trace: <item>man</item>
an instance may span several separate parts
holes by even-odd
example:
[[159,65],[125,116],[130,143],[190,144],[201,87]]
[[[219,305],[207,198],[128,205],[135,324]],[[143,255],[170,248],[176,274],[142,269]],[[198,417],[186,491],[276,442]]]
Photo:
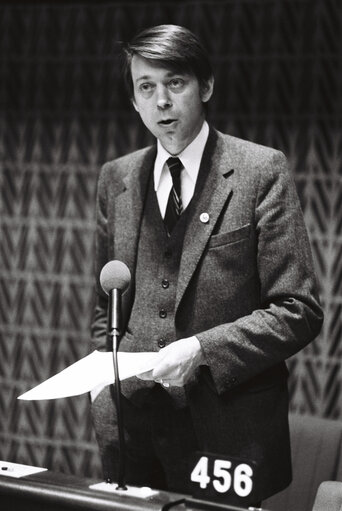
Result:
[[[204,451],[256,461],[256,500],[263,499],[287,486],[291,478],[288,424],[287,370],[284,361],[316,337],[322,325],[322,312],[318,302],[309,244],[298,200],[283,153],[220,133],[205,122],[206,106],[212,95],[214,80],[207,55],[196,37],[184,27],[164,25],[145,30],[125,47],[126,75],[133,105],[145,125],[157,139],[157,144],[105,164],[99,177],[97,207],[96,275],[111,258],[127,263],[132,275],[131,287],[124,295],[125,331],[120,346],[121,351],[159,351],[157,365],[153,371],[122,382],[126,434],[128,483],[187,492],[188,462],[193,451]],[[117,477],[117,435],[114,407],[108,386],[93,400],[92,411],[106,476]],[[98,284],[98,297],[93,325],[93,348],[106,349],[106,297]]]

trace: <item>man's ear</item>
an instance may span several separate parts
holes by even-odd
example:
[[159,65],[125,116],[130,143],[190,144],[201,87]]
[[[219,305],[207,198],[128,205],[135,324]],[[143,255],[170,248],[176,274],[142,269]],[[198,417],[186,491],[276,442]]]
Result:
[[131,101],[133,105],[135,110],[138,112],[139,112],[139,109],[137,105],[133,96],[132,95]]
[[214,85],[214,78],[212,75],[205,83],[200,86],[200,93],[201,101],[205,103],[209,101],[213,93]]

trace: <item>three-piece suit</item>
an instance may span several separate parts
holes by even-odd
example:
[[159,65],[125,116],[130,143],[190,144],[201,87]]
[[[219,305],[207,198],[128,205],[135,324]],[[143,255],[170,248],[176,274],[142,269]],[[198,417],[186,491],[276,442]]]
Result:
[[[283,154],[279,151],[229,136],[210,128],[209,136],[203,155],[195,192],[173,241],[163,237],[162,223],[153,194],[153,168],[157,147],[151,146],[105,164],[99,177],[97,198],[96,273],[97,280],[102,267],[111,259],[122,260],[129,268],[133,278],[129,289],[123,296],[125,333],[119,348],[124,351],[156,351],[174,340],[196,335],[201,345],[206,362],[184,388],[166,388],[172,407],[189,406],[200,450],[254,460],[256,464],[257,500],[261,500],[287,486],[291,479],[288,416],[287,368],[284,361],[314,339],[320,331],[322,320],[309,243],[297,194]],[[107,300],[97,281],[97,301],[92,329],[92,349],[111,349],[106,344]],[[97,397],[91,407],[102,456],[106,456],[106,448],[113,440],[105,409],[111,399],[108,392],[105,399]],[[121,383],[123,395],[137,406],[145,406],[156,384],[133,378]]]

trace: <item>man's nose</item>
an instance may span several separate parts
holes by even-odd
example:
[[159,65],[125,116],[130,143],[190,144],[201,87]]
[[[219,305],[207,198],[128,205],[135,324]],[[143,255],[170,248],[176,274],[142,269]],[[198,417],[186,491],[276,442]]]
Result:
[[160,109],[166,109],[172,106],[172,102],[167,88],[163,86],[162,86],[157,89],[157,107]]

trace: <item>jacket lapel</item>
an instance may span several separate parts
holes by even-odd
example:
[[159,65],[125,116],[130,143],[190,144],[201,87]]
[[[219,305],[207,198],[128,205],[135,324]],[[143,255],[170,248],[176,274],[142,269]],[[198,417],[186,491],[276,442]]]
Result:
[[[200,172],[204,172],[208,174],[201,192],[197,197],[190,215],[184,241],[178,281],[175,310],[177,310],[186,289],[194,273],[203,253],[220,214],[232,191],[232,185],[229,177],[234,173],[233,162],[229,158],[224,150],[223,143],[219,135],[215,130],[211,130],[202,160]],[[206,223],[205,215],[203,219],[203,213],[207,214],[210,217]]]
[[134,276],[138,240],[145,196],[150,175],[152,170],[156,152],[156,147],[152,145],[147,151],[143,157],[139,156],[131,160],[128,165],[126,174],[122,181],[122,189],[115,201],[115,223],[114,250],[115,258],[125,262]]

